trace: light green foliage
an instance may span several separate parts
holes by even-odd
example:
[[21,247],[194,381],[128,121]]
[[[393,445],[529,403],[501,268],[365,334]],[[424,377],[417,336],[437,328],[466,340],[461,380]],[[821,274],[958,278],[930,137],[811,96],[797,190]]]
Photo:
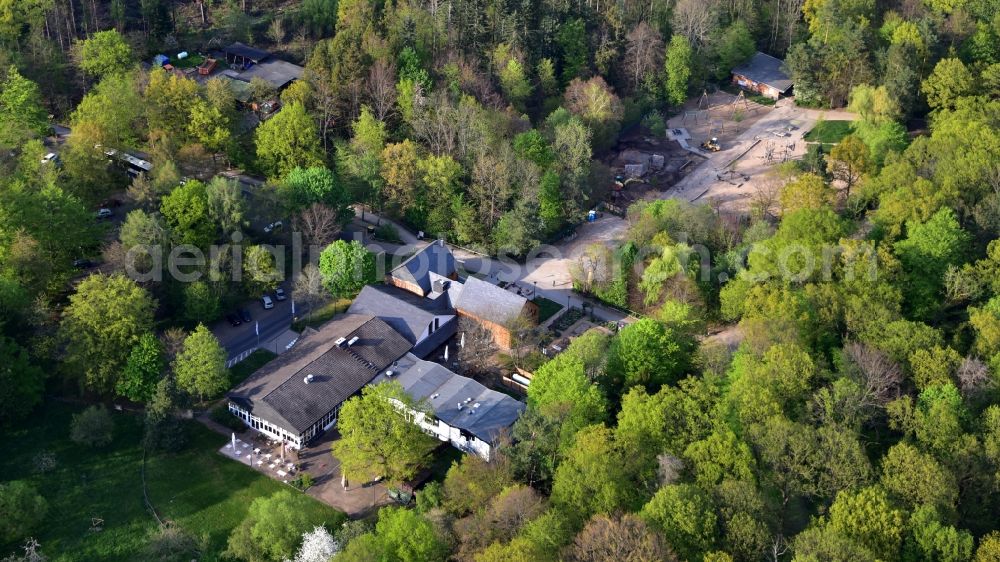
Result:
[[129,70],[133,63],[133,52],[125,39],[117,30],[107,30],[94,33],[89,38],[79,42],[76,47],[79,51],[79,64],[82,71],[99,79],[110,75],[123,73]]
[[161,131],[178,144],[182,144],[189,133],[212,134],[207,130],[199,130],[203,126],[211,124],[202,121],[199,114],[198,130],[190,123],[195,113],[203,113],[208,106],[199,96],[199,86],[194,80],[158,68],[151,71],[144,93],[145,111],[150,130]]
[[727,479],[755,482],[756,462],[749,446],[728,428],[718,428],[705,438],[690,444],[684,452],[684,459],[691,463],[696,483],[704,489],[709,489]]
[[909,360],[914,382],[920,391],[931,386],[950,383],[954,380],[954,376],[962,361],[962,357],[950,347],[942,347],[937,346],[927,349],[918,349],[910,355]]
[[618,510],[626,510],[636,507],[637,491],[635,484],[631,481],[634,476],[626,468],[627,463],[619,447],[615,444],[610,430],[599,424],[581,429],[576,435],[572,446],[566,453],[565,458],[556,470],[551,496],[553,504],[566,512],[573,520],[581,522],[595,514],[611,514]]
[[858,113],[862,121],[868,124],[877,126],[896,121],[901,117],[901,111],[897,101],[890,96],[885,86],[874,86],[863,84],[854,87],[851,91],[848,107],[851,111]]
[[885,492],[877,487],[867,487],[854,492],[846,491],[839,493],[830,510],[828,524],[832,529],[860,545],[877,556],[886,559],[892,558],[899,548],[904,530],[904,512],[893,508]]
[[447,557],[447,548],[432,523],[412,510],[391,507],[380,510],[374,532],[359,536],[350,542],[345,550],[335,558],[339,561],[361,562],[373,560],[382,560],[398,562],[443,562]]
[[224,151],[229,143],[231,136],[229,125],[224,114],[220,109],[197,97],[190,105],[189,116],[187,127],[188,135],[202,144],[212,155]]
[[562,442],[568,445],[576,431],[590,424],[602,422],[605,417],[606,401],[598,386],[590,380],[584,363],[581,359],[564,354],[560,354],[540,367],[535,373],[528,391],[528,407],[538,411],[545,417],[562,419]]
[[934,560],[942,562],[963,562],[971,559],[973,552],[973,537],[969,532],[957,529],[943,522],[933,505],[924,505],[914,511],[908,524],[912,532],[914,545],[909,545],[916,555],[926,560]]
[[618,393],[634,386],[644,386],[648,389],[654,390],[665,384],[674,383],[683,375],[686,367],[686,359],[691,346],[684,338],[662,324],[651,319],[642,319],[623,328],[614,339],[609,350],[607,372],[609,388]]
[[41,93],[37,84],[23,77],[14,66],[10,66],[5,79],[0,85],[0,146],[9,147],[16,147],[33,136],[43,135],[47,132],[48,124],[47,112],[43,106]]
[[881,169],[890,153],[901,153],[909,145],[909,138],[905,127],[897,122],[892,121],[877,125],[873,125],[866,122],[854,122],[854,136],[861,140],[869,149],[872,164],[875,170]]
[[623,396],[614,437],[625,449],[638,452],[640,456],[650,462],[660,453],[666,452],[679,457],[691,443],[706,438],[712,430],[712,409],[718,397],[717,391],[710,382],[694,378],[687,378],[680,382],[680,388],[665,385],[656,394],[650,395],[641,388],[633,388]]
[[26,350],[14,341],[4,336],[0,336],[0,427],[20,419],[30,413],[41,401],[45,374],[40,368],[32,363]]
[[958,486],[953,475],[931,455],[922,452],[912,445],[902,442],[889,449],[882,460],[882,468],[881,483],[889,493],[911,508],[926,504],[935,506],[948,514],[954,509],[958,499]]
[[541,177],[539,188],[539,217],[543,222],[546,232],[553,233],[558,231],[563,225],[566,219],[563,204],[563,199],[561,191],[561,180],[559,174],[553,170],[549,170]]
[[288,559],[294,556],[301,542],[301,534],[324,522],[316,519],[315,514],[304,508],[304,504],[315,501],[305,495],[286,490],[282,490],[270,496],[258,497],[253,500],[245,518],[232,532],[228,540],[227,555],[249,562],[264,562]]
[[974,90],[975,78],[959,58],[947,58],[939,61],[934,68],[933,72],[923,81],[921,88],[927,99],[928,105],[934,110],[954,108],[958,98],[972,94]]
[[155,390],[156,385],[163,374],[166,363],[163,356],[163,346],[153,333],[146,333],[141,336],[135,346],[133,346],[121,375],[116,384],[115,390],[117,394],[135,402],[146,402],[151,398]]
[[0,513],[4,513],[4,517],[0,519],[0,538],[4,543],[11,544],[26,538],[43,522],[49,507],[47,502],[29,483],[19,480],[0,482]]
[[97,393],[106,394],[112,390],[132,348],[144,333],[149,332],[153,324],[153,314],[156,304],[146,291],[125,276],[96,274],[88,277],[79,284],[75,294],[71,295],[60,326],[60,333],[66,344],[65,366],[68,372],[81,377],[81,385]]
[[995,562],[1000,559],[1000,531],[994,531],[980,538],[975,557],[975,562]]
[[412,411],[419,409],[396,382],[382,384],[365,386],[361,395],[349,399],[341,408],[338,425],[342,438],[333,444],[332,453],[340,461],[343,472],[353,481],[366,482],[380,476],[395,484],[407,481],[428,463],[430,451],[435,447],[434,440],[426,435],[399,410],[397,404]]
[[919,317],[927,317],[933,314],[941,304],[941,291],[943,287],[943,276],[948,267],[963,262],[968,252],[970,237],[968,233],[961,228],[952,210],[945,208],[934,214],[928,221],[921,223],[911,222],[907,224],[908,237],[896,243],[895,249],[907,273],[909,281],[906,294],[909,307]]
[[324,285],[334,296],[347,296],[355,294],[364,286],[375,281],[375,256],[357,241],[346,242],[339,240],[326,247],[320,255],[319,268],[323,278]]
[[172,367],[178,386],[193,395],[203,398],[216,396],[228,388],[229,382],[229,374],[226,365],[226,353],[215,337],[203,324],[199,324],[191,334],[184,340],[182,348],[173,362]]
[[927,387],[919,395],[915,405],[909,397],[901,398],[889,404],[890,427],[914,435],[921,446],[941,459],[948,459],[962,449],[968,437],[964,432],[964,423],[969,415],[958,390],[952,383]]
[[191,180],[177,187],[161,200],[160,211],[170,229],[171,236],[175,244],[188,244],[205,250],[216,238],[218,225],[213,219],[210,213],[206,184],[196,180]]
[[261,164],[271,178],[280,178],[296,167],[308,167],[323,165],[323,158],[318,131],[315,123],[307,113],[305,108],[301,103],[295,102],[282,108],[277,114],[259,126],[255,131],[256,147],[256,154],[260,158]]
[[785,185],[781,190],[780,199],[782,212],[787,214],[804,209],[811,210],[820,210],[832,204],[834,195],[831,189],[819,175],[808,173],[796,178]]
[[514,136],[513,146],[517,155],[533,162],[542,168],[548,167],[554,160],[555,156],[550,148],[546,139],[538,129],[532,129]]
[[691,68],[693,55],[692,48],[687,38],[679,34],[675,34],[671,38],[666,50],[665,66],[666,76],[666,90],[667,100],[670,105],[679,106],[683,104],[686,99],[692,72]]
[[720,79],[729,78],[732,69],[745,62],[755,53],[756,48],[752,34],[742,19],[738,19],[722,32],[717,49],[718,62],[716,77]]
[[460,517],[472,513],[478,513],[504,490],[515,484],[503,457],[498,462],[488,463],[474,455],[465,455],[459,462],[454,462],[448,470],[443,483],[443,506],[448,512]]
[[662,533],[667,542],[680,557],[694,561],[713,547],[717,533],[717,519],[714,506],[710,497],[698,487],[691,484],[675,484],[662,487],[642,509],[641,515]]
[[74,443],[85,446],[98,448],[105,447],[113,441],[114,433],[114,421],[104,405],[94,405],[73,416],[70,428],[70,438]]
[[416,163],[421,175],[421,183],[426,189],[424,204],[426,208],[426,213],[420,216],[425,220],[425,231],[433,235],[438,235],[450,231],[452,227],[453,214],[452,210],[463,172],[461,165],[450,156],[446,155],[440,156],[429,155]]
[[336,209],[339,217],[347,216],[349,211],[347,207],[350,201],[350,196],[343,185],[332,171],[324,167],[316,167],[308,168],[296,167],[289,172],[282,182],[280,189],[285,204],[292,210],[298,210],[303,209],[314,203],[321,203]]
[[817,369],[810,356],[801,348],[792,344],[779,344],[771,347],[759,358],[745,351],[735,357],[728,376],[730,383],[728,400],[741,420],[745,423],[764,420],[771,416],[784,413],[791,414],[806,396],[816,376]]

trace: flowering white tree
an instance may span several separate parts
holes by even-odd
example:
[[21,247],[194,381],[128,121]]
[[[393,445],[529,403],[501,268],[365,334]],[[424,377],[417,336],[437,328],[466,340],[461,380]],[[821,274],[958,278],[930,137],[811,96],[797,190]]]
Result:
[[336,554],[340,551],[340,545],[327,530],[324,526],[316,526],[313,530],[303,534],[303,541],[299,550],[293,560],[287,560],[284,562],[327,562]]

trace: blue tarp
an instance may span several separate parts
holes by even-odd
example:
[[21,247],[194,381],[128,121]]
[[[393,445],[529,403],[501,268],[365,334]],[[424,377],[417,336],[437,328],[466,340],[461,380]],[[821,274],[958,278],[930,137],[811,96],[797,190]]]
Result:
[[169,57],[163,54],[159,54],[153,57],[153,66],[157,67],[161,67],[165,64],[169,62]]

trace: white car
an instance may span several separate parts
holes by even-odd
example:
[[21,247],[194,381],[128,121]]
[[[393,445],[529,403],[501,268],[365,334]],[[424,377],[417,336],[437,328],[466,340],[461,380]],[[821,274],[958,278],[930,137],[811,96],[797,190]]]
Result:
[[58,156],[54,153],[52,152],[48,152],[41,160],[41,164],[46,164],[58,160]]
[[279,287],[275,289],[275,296],[276,300],[280,301],[284,301],[287,297],[283,289]]
[[270,297],[271,296],[264,295],[261,299],[262,304],[264,309],[271,309],[274,307],[274,303]]
[[283,223],[279,220],[270,224],[264,228],[264,233],[270,233],[275,230],[279,230],[283,227]]
[[97,211],[96,216],[99,219],[108,219],[112,217],[113,213],[111,209],[106,208],[102,208]]

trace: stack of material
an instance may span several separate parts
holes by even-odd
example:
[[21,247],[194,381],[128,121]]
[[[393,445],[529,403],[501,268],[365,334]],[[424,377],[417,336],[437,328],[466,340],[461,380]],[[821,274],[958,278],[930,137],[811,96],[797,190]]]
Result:
[[624,167],[624,175],[630,178],[638,178],[643,176],[646,172],[646,168],[644,164],[626,164]]
[[665,159],[663,155],[659,154],[653,154],[651,157],[651,168],[654,170],[661,170],[664,166]]

